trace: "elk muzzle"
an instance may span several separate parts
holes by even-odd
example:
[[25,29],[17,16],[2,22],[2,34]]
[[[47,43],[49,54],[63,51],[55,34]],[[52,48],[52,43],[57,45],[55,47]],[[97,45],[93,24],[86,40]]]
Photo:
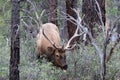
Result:
[[67,70],[68,66],[66,65],[64,66],[60,69]]

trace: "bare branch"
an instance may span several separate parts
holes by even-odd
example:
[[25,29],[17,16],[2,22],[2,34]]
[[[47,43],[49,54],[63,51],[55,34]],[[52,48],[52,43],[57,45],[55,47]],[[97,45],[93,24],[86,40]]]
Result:
[[115,25],[120,18],[120,16],[118,16],[114,21],[111,27],[111,33],[112,33],[115,27],[114,25]]
[[106,59],[106,61],[107,63],[110,59],[114,51],[114,50],[119,43],[120,41],[118,38],[118,41],[115,42],[111,48],[108,56]]
[[105,40],[106,36],[104,33],[106,32],[105,26],[102,19],[102,14],[98,1],[95,0],[96,6],[97,4],[98,11],[96,10],[100,19],[100,21],[102,26],[103,36]]
[[32,0],[27,0],[33,7],[35,15],[39,25],[40,27],[42,24],[41,17],[42,17],[45,11],[45,10],[42,11],[39,17],[37,10],[37,7],[34,2],[30,1]]

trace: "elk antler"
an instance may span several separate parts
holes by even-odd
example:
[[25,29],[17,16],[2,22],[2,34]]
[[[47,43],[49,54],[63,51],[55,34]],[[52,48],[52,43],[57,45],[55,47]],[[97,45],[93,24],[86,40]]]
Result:
[[69,40],[67,44],[64,48],[65,50],[72,49],[77,45],[75,44],[74,43],[71,47],[70,45],[71,41],[76,37],[81,36],[84,32],[80,34],[78,34],[79,27],[77,25],[77,28],[74,34]]
[[44,30],[43,28],[42,32],[45,38],[52,44],[54,48],[58,49],[53,41],[50,40],[46,35]]

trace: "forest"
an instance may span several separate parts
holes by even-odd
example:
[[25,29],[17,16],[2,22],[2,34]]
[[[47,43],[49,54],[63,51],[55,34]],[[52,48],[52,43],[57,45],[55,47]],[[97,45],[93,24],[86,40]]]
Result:
[[0,80],[120,80],[120,0],[0,0]]

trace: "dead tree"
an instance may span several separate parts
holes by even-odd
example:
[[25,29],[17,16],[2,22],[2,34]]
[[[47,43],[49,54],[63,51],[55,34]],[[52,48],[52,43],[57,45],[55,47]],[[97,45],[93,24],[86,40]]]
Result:
[[[98,53],[100,57],[101,73],[100,72],[101,76],[101,79],[103,80],[105,79],[106,71],[106,63],[105,65],[106,54],[107,40],[107,36],[105,34],[105,20],[106,22],[105,13],[105,0],[83,0],[82,3],[82,12],[83,18],[82,23],[85,28],[86,26],[89,32],[87,34],[87,43],[90,42],[88,43],[92,43],[92,44],[95,48],[96,49],[96,53]],[[104,40],[102,46],[103,49],[99,49],[97,45],[95,44],[94,39],[96,37],[95,34],[98,33],[94,31],[94,27],[96,24],[100,26],[101,25],[102,25],[102,29],[104,36]]]
[[12,80],[19,80],[19,70],[20,56],[20,46],[19,31],[20,17],[20,1],[18,0],[11,0],[12,4],[12,9],[11,13],[12,11],[11,24],[11,47],[10,62],[10,66],[9,77],[10,75],[9,79]]

